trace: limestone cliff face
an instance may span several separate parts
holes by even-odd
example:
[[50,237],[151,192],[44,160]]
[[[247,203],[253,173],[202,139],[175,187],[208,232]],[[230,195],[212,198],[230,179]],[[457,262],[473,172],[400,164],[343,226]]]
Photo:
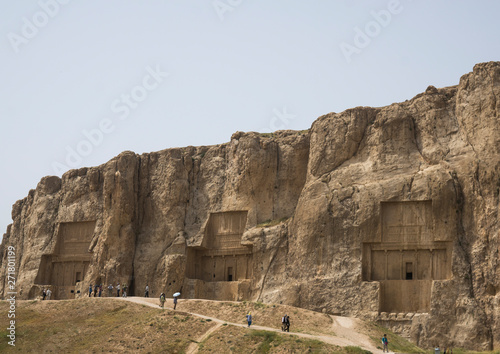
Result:
[[[17,258],[17,290],[24,299],[38,296],[41,287],[53,286],[60,298],[83,291],[90,284],[127,283],[134,294],[141,295],[147,283],[154,293],[181,291],[188,297],[248,299],[289,304],[321,311],[368,318],[390,327],[425,347],[437,343],[484,350],[500,347],[500,241],[498,217],[500,206],[500,62],[477,64],[472,72],[463,76],[457,86],[438,89],[431,87],[411,100],[380,108],[359,107],[337,114],[331,113],[317,119],[308,132],[281,131],[270,135],[236,132],[229,143],[215,146],[172,149],[141,155],[126,151],[102,166],[69,171],[62,178],[45,176],[26,198],[13,205],[13,224],[9,226],[1,244],[3,255],[0,277],[0,297],[7,294],[6,246],[15,246]],[[271,219],[276,223],[261,224]]]

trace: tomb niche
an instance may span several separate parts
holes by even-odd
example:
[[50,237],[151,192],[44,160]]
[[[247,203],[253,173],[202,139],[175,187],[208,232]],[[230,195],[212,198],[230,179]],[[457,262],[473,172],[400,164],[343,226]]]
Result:
[[407,201],[403,202],[381,202],[381,229],[379,242],[369,242],[363,244],[363,281],[380,281],[379,312],[428,312],[430,308],[432,283],[436,280],[442,280],[451,278],[451,242],[445,237],[435,234],[433,224],[432,201]]
[[70,299],[75,297],[75,288],[76,284],[83,281],[86,273],[89,266],[92,254],[89,250],[96,222],[94,221],[87,221],[83,222],[75,222],[59,223],[57,230],[57,239],[53,253],[42,255],[41,264],[37,276],[34,283],[42,287],[49,285],[53,292],[52,299]]
[[226,212],[211,213],[205,227],[203,241],[199,247],[188,247],[188,259],[186,273],[187,278],[188,297],[224,300],[240,300],[247,297],[249,285],[252,275],[252,246],[242,245],[241,240],[246,225],[247,211],[232,211]]

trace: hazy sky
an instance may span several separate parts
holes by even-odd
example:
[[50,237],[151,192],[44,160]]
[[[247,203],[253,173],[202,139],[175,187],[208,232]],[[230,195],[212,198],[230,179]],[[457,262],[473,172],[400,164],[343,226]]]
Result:
[[11,220],[11,207],[16,200],[24,198],[44,175],[59,175],[71,168],[100,165],[126,149],[139,153],[192,145],[209,145],[227,142],[235,131],[269,131],[281,129],[308,129],[318,116],[357,106],[382,106],[411,98],[431,85],[441,87],[457,84],[461,75],[470,72],[476,63],[499,59],[500,1],[435,1],[271,0],[166,0],[162,1],[98,0],[0,0],[0,53],[1,181],[0,227],[3,233]]

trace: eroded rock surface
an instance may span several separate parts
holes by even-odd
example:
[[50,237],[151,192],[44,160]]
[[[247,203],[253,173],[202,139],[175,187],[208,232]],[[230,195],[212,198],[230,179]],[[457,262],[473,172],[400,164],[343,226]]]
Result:
[[141,155],[126,151],[102,166],[69,171],[61,177],[44,177],[26,198],[15,203],[12,212],[13,224],[9,226],[0,247],[3,255],[0,277],[0,297],[7,295],[7,246],[16,247],[16,289],[20,298],[36,298],[43,287],[52,287],[56,298],[79,296],[92,284],[127,283],[131,293],[141,295],[148,284],[153,296],[182,290],[182,296],[227,299],[247,299],[288,304],[325,312],[374,320],[396,330],[424,347],[437,343],[475,349],[491,349],[500,347],[500,247],[498,215],[500,207],[500,62],[477,64],[471,73],[464,75],[457,86],[436,89],[432,87],[408,101],[380,108],[359,107],[319,117],[307,132],[281,131],[270,134],[236,132],[228,143],[215,146],[172,149]]

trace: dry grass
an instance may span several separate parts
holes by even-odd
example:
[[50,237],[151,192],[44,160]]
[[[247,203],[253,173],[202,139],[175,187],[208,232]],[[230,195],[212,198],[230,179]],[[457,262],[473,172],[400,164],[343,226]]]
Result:
[[251,329],[232,326],[225,326],[199,345],[199,353],[343,353],[342,348],[324,343],[320,341],[301,338],[294,336],[286,335],[274,332],[253,330]]
[[[157,309],[139,304],[125,302],[111,298],[84,298],[77,300],[53,301],[18,301],[16,312],[16,347],[9,347],[4,339],[0,345],[0,352],[7,350],[25,353],[92,353],[109,352],[184,353],[190,343],[194,342],[214,325],[213,321],[202,319],[182,311],[190,311],[216,317],[232,322],[245,323],[245,314],[251,310],[257,324],[280,327],[280,319],[285,310],[296,322],[296,326],[292,330],[313,333],[324,333],[322,327],[331,327],[331,319],[326,315],[282,305],[276,306],[259,303],[249,303],[217,302],[193,300],[180,302],[177,311]],[[280,353],[345,353],[344,349],[315,340],[306,339],[274,332],[262,331],[225,325],[199,344],[200,352],[225,353],[235,352]],[[9,305],[5,302],[0,302],[0,312],[6,313]],[[5,338],[5,331],[0,333]]]
[[[0,331],[0,352],[11,351],[25,353],[99,353],[103,352],[142,353],[184,353],[189,345],[194,342],[215,325],[213,321],[200,318],[187,313],[192,312],[221,319],[230,322],[246,324],[245,315],[251,310],[255,324],[279,329],[281,316],[286,313],[291,316],[291,331],[320,335],[333,335],[331,318],[327,315],[284,305],[275,305],[247,302],[225,302],[194,300],[181,300],[178,305],[178,311],[156,308],[112,298],[84,298],[77,300],[55,301],[18,301],[16,311],[16,347],[10,347],[7,343],[5,330]],[[199,353],[368,353],[358,347],[339,347],[316,340],[307,339],[292,335],[233,326],[228,324],[220,327],[198,345]],[[363,332],[368,333],[377,345],[382,332],[389,332],[392,349],[398,352],[428,353],[382,328],[375,325],[367,324]],[[8,302],[0,301],[0,313],[6,314],[8,310]]]
[[365,329],[373,343],[377,348],[382,349],[381,340],[384,334],[388,334],[389,344],[389,350],[393,351],[396,353],[426,353],[427,351],[418,347],[404,338],[395,334],[387,328],[382,327],[377,324],[373,323],[367,323]]
[[[78,300],[56,301],[23,301],[17,303],[16,316],[16,347],[10,347],[4,339],[0,343],[0,352],[8,348],[12,351],[44,353],[79,353],[102,352],[123,352],[182,353],[193,339],[197,338],[209,329],[213,324],[209,322],[202,322],[197,318],[190,315],[172,311],[156,309],[141,305],[103,298],[91,299],[86,298]],[[7,303],[0,302],[0,313],[6,313]],[[1,337],[6,339],[6,333],[0,332]]]
[[332,328],[333,321],[329,315],[285,305],[278,305],[249,302],[218,302],[199,300],[184,301],[179,303],[178,308],[187,311],[221,319],[229,322],[246,324],[246,314],[251,311],[252,315],[253,325],[258,325],[280,329],[281,327],[281,319],[284,314],[289,314],[291,325],[290,331],[311,334],[321,334],[334,335]]

